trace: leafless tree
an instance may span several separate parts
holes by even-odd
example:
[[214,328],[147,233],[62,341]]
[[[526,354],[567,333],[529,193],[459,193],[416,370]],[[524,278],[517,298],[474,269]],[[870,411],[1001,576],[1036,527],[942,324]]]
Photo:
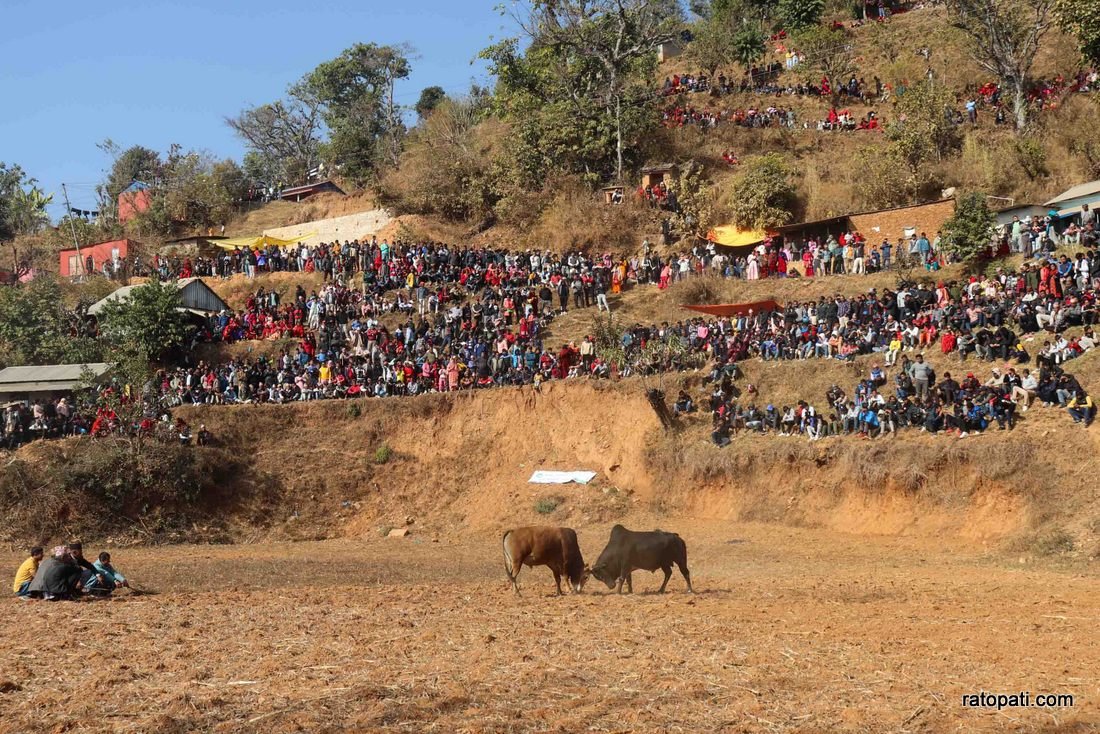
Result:
[[234,118],[226,118],[226,123],[273,169],[280,173],[284,181],[297,183],[304,180],[308,172],[319,163],[319,138],[322,122],[321,105],[300,85],[294,85],[286,101],[282,100],[245,110]]
[[965,33],[971,42],[971,51],[980,66],[995,75],[1011,96],[1017,131],[1023,130],[1027,126],[1028,114],[1026,93],[1032,66],[1042,38],[1056,20],[1053,13],[1056,0],[948,0],[954,25]]

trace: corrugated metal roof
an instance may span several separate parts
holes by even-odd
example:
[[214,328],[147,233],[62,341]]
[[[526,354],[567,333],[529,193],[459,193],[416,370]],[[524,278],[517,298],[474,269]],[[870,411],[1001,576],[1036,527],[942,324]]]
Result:
[[63,380],[65,381],[47,382],[30,382],[8,383],[0,383],[0,394],[12,394],[63,391],[73,390],[82,382],[79,380]]
[[124,300],[128,298],[131,291],[138,286],[123,286],[89,307],[88,312],[93,315],[99,313],[105,305],[109,302],[117,300]]
[[[228,309],[228,305],[200,278],[192,277],[175,281],[176,287],[180,290],[183,308],[212,312],[217,312]],[[97,315],[108,302],[128,299],[132,290],[141,286],[136,285],[121,287],[88,308],[88,314]]]
[[207,284],[198,278],[189,278],[178,281],[184,308],[191,310],[198,310],[208,312],[219,312],[229,307]]
[[1080,184],[1069,189],[1050,201],[1046,202],[1047,206],[1081,197],[1100,193],[1100,180],[1096,180],[1089,182]]
[[322,189],[329,188],[344,194],[342,189],[330,180],[325,180],[319,182],[292,187],[283,190],[280,194],[280,198],[304,193],[317,192]]
[[27,366],[15,366],[0,370],[0,389],[5,391],[26,390],[21,385],[54,385],[68,382],[75,383],[80,381],[85,370],[89,370],[97,377],[102,376],[109,368],[108,363],[88,363],[90,364]]

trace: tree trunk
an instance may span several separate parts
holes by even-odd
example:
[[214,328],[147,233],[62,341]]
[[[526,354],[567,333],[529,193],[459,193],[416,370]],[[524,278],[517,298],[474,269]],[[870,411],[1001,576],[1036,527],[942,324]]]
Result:
[[1017,132],[1023,131],[1027,124],[1027,103],[1023,80],[1021,79],[1015,79],[1011,81],[1014,92],[1014,111],[1016,119],[1016,128]]
[[655,388],[646,389],[646,397],[652,408],[656,414],[665,430],[673,428],[676,424],[675,418],[670,411],[665,400],[665,392]]
[[616,129],[616,151],[617,155],[616,174],[616,180],[621,183],[623,180],[623,151],[622,118],[621,92],[616,92],[616,105],[615,109]]
[[395,80],[391,71],[389,80],[388,99],[388,114],[390,130],[390,134],[391,160],[393,165],[397,166],[399,162],[399,147],[397,139],[397,133],[396,118],[394,110],[394,94]]

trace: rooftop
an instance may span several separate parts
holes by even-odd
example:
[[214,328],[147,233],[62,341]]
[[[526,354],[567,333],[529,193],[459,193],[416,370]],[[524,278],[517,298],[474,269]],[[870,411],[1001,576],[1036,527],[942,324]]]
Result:
[[1064,192],[1050,201],[1046,202],[1046,207],[1081,197],[1100,194],[1100,180],[1095,180],[1090,182],[1080,184],[1069,189]]
[[90,373],[93,378],[99,378],[109,370],[108,363],[48,365],[34,366],[15,366],[0,370],[0,392],[10,393],[31,392],[43,392],[72,389],[81,383],[86,373]]

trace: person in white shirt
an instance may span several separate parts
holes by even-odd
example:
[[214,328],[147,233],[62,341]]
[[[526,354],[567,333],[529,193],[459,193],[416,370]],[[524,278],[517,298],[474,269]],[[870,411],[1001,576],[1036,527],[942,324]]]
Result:
[[1029,370],[1025,369],[1023,375],[1020,386],[1013,386],[1010,397],[1017,405],[1021,406],[1021,412],[1027,411],[1031,402],[1037,394],[1038,386],[1038,381]]

